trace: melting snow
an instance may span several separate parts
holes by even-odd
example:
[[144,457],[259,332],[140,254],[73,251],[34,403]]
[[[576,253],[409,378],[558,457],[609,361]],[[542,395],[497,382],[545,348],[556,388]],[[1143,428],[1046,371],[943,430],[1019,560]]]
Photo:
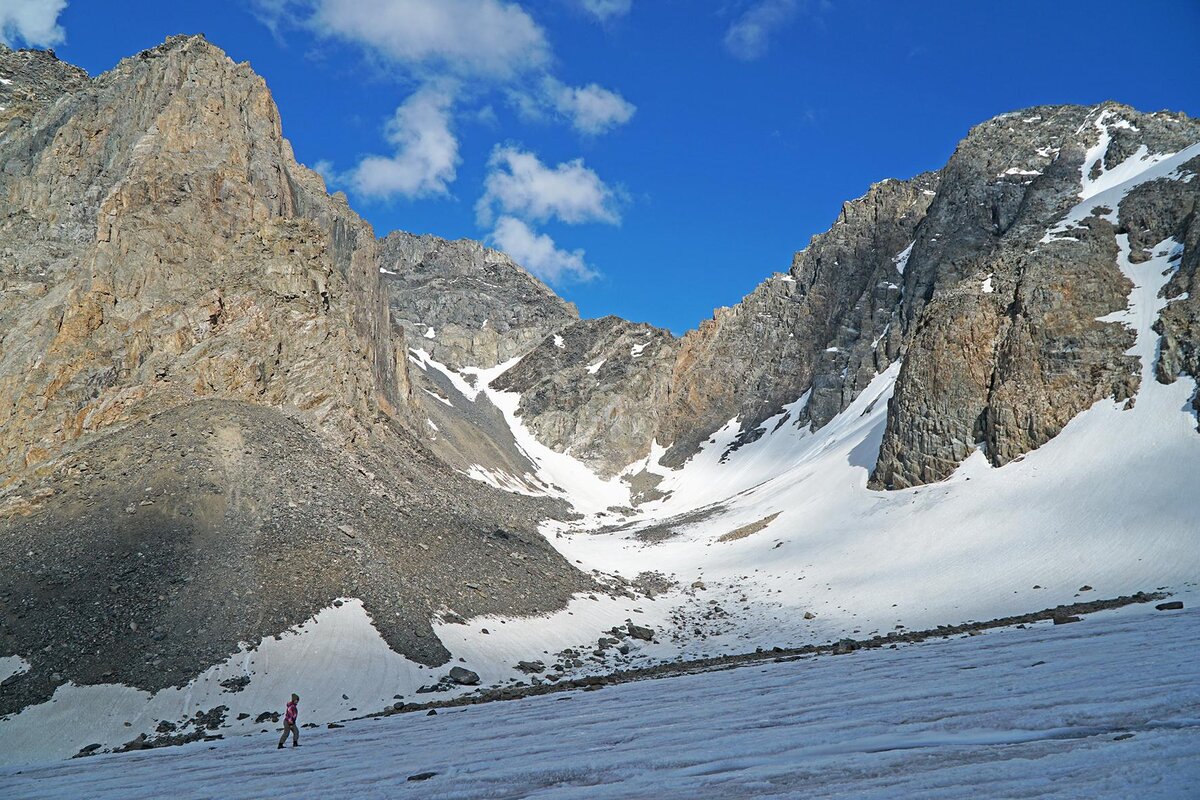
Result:
[[[1070,210],[1062,220],[1046,232],[1040,242],[1047,243],[1058,240],[1101,208],[1108,209],[1099,216],[1116,224],[1120,203],[1127,194],[1141,184],[1158,179],[1181,179],[1180,167],[1200,154],[1200,143],[1194,144],[1176,153],[1150,154],[1146,146],[1142,145],[1121,164],[1110,166],[1105,161],[1111,138],[1110,128],[1122,128],[1137,129],[1122,118],[1111,121],[1112,110],[1105,110],[1093,122],[1100,134],[1097,144],[1088,150],[1081,168],[1081,181],[1080,202]],[[1099,168],[1100,172],[1095,178],[1091,178],[1094,168]]]
[[638,358],[642,353],[647,346],[649,346],[650,342],[639,344],[633,346],[630,351],[630,356],[634,358]]
[[436,334],[434,327],[428,327],[424,334],[424,338],[431,339],[435,338]]
[[587,372],[590,374],[595,375],[605,362],[606,364],[606,359],[602,359],[592,364],[587,366]]
[[981,289],[982,293],[989,294],[994,292],[993,281],[994,274],[989,274],[986,279],[982,282]]
[[916,241],[910,243],[907,247],[893,258],[893,262],[899,274],[903,274],[907,265],[912,249]]
[[561,335],[555,333],[554,338],[554,343],[557,348],[561,349],[565,348],[565,344],[563,339]]

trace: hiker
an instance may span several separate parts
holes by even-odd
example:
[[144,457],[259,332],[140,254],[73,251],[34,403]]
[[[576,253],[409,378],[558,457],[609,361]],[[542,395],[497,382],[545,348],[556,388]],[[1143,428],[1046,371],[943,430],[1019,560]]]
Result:
[[298,730],[297,723],[299,695],[292,693],[290,702],[287,703],[285,712],[283,732],[279,741],[278,748],[282,749],[290,730],[293,738],[293,747],[299,746],[298,739]]

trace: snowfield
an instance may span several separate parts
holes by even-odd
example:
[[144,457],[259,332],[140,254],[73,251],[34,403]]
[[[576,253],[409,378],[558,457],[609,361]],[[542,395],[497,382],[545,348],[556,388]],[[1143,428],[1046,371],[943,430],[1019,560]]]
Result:
[[[718,798],[819,797],[960,799],[969,794],[993,798],[1193,798],[1200,795],[1200,620],[1192,592],[1183,611],[1155,611],[1151,603],[1102,612],[1070,625],[1041,624],[839,656],[821,656],[506,702],[348,722],[344,728],[303,730],[300,749],[276,750],[276,730],[208,743],[0,771],[0,795],[24,798],[254,798],[269,796],[384,798]],[[437,774],[419,783],[407,778],[428,771]]]

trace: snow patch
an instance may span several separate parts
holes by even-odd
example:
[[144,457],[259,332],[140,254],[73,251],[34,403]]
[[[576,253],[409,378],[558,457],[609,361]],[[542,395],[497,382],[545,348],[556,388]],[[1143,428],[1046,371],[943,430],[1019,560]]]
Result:
[[565,344],[563,339],[561,335],[555,333],[554,337],[554,344],[557,348],[561,349],[565,348]]
[[913,248],[915,241],[914,241],[892,259],[898,273],[903,275]]
[[602,359],[592,364],[587,366],[586,369],[589,374],[595,375],[602,366],[606,363],[606,359]]
[[424,334],[424,338],[429,339],[433,339],[437,336],[434,328],[429,326]]
[[[1114,113],[1106,108],[1093,122],[1099,133],[1098,143],[1088,150],[1081,168],[1080,202],[1071,209],[1061,221],[1046,231],[1039,243],[1048,243],[1068,238],[1064,235],[1090,217],[1098,216],[1116,224],[1120,203],[1128,193],[1143,183],[1159,179],[1177,180],[1184,177],[1180,169],[1183,164],[1200,155],[1200,141],[1176,153],[1151,154],[1145,145],[1138,146],[1137,151],[1120,164],[1111,166],[1105,161],[1112,138],[1110,128],[1138,129],[1123,119],[1110,120]],[[1094,170],[1100,170],[1096,176],[1092,177]]]

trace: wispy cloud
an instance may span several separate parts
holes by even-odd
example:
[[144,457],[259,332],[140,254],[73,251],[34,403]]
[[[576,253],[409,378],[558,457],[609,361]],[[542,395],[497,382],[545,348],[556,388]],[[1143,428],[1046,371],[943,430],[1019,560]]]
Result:
[[617,193],[579,159],[561,163],[552,168],[545,165],[535,154],[509,146],[500,146],[494,150],[489,161],[489,172],[485,180],[485,192],[476,205],[477,216],[481,224],[488,225],[496,214],[517,216],[530,221],[541,222],[554,219],[570,224],[597,222],[616,224],[620,221]]
[[451,128],[451,112],[454,101],[454,87],[449,85],[426,85],[414,93],[399,106],[386,128],[386,138],[396,151],[390,156],[372,155],[365,157],[354,168],[344,175],[336,173],[328,162],[318,162],[316,169],[335,183],[345,183],[361,196],[378,199],[417,198],[448,194],[448,184],[454,181],[460,160],[457,140]]
[[587,135],[599,135],[630,121],[636,111],[636,107],[619,94],[594,83],[581,87],[566,86],[554,79],[548,78],[543,83],[544,91],[558,113],[569,120],[575,129]]
[[598,273],[587,264],[583,250],[567,251],[558,247],[549,235],[536,232],[522,220],[509,216],[502,216],[497,220],[489,240],[532,274],[550,284],[560,285],[570,282],[587,282],[597,277]]
[[728,29],[724,38],[724,46],[734,56],[743,60],[754,60],[762,57],[768,52],[771,34],[792,20],[799,11],[799,0],[758,0],[739,16]]
[[578,5],[585,11],[603,22],[628,14],[632,7],[632,0],[578,0]]
[[274,31],[285,25],[307,28],[319,36],[342,40],[364,47],[374,55],[418,73],[507,79],[524,71],[541,67],[549,60],[550,50],[544,31],[519,4],[497,0],[254,0],[256,15]]
[[0,42],[11,47],[21,44],[37,47],[47,47],[62,43],[65,39],[65,32],[58,22],[58,18],[67,5],[67,0],[0,0]]
[[533,88],[512,89],[509,93],[509,101],[526,120],[543,120],[553,116],[567,121],[579,132],[589,136],[597,136],[629,122],[638,108],[618,93],[593,83],[582,87],[569,86],[550,76],[546,76]]

